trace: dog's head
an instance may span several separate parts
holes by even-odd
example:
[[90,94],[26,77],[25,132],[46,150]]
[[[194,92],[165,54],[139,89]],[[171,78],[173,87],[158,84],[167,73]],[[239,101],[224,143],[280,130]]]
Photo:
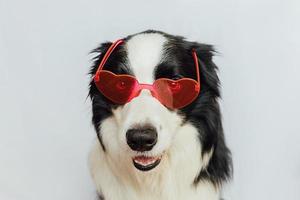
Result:
[[[193,58],[192,51],[196,52],[200,69],[201,91],[195,100],[185,107],[178,109],[171,109],[166,107],[151,95],[150,91],[144,90],[136,97],[126,104],[120,105],[113,102],[104,96],[97,88],[94,81],[91,81],[89,94],[92,100],[93,122],[101,145],[103,150],[115,165],[121,165],[129,170],[145,171],[156,170],[170,165],[189,166],[189,170],[197,174],[193,174],[195,183],[205,179],[217,184],[230,177],[231,166],[230,152],[225,145],[219,108],[217,100],[220,96],[219,87],[219,81],[216,71],[216,67],[212,60],[214,51],[211,45],[187,41],[183,38],[156,31],[148,31],[123,38],[124,42],[117,47],[108,58],[103,68],[116,74],[128,74],[134,76],[141,83],[151,84],[157,79],[162,78],[177,79],[186,78],[197,79],[197,72]],[[94,76],[103,57],[112,43],[108,42],[102,44],[94,51],[97,55],[91,70],[91,76]]]

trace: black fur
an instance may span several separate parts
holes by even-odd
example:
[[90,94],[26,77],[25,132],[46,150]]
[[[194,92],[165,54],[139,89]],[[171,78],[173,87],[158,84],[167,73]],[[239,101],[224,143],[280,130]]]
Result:
[[[215,52],[212,46],[195,42],[190,42],[179,36],[174,36],[158,31],[149,30],[142,33],[159,33],[165,36],[169,40],[164,48],[165,52],[163,63],[157,66],[154,75],[155,80],[162,77],[176,79],[187,77],[196,79],[196,75],[195,64],[192,55],[192,49],[196,51],[200,67],[201,87],[200,93],[196,100],[191,104],[179,110],[178,113],[184,117],[186,122],[190,122],[198,129],[199,135],[199,142],[201,142],[203,155],[213,149],[212,157],[206,169],[199,172],[195,177],[194,184],[196,184],[200,181],[209,181],[217,186],[231,177],[232,171],[232,162],[230,152],[225,143],[222,125],[221,116],[218,100],[220,98],[219,81],[217,74],[217,66],[213,63],[212,58]],[[92,120],[104,151],[105,147],[101,139],[101,131],[98,127],[102,120],[112,115],[111,109],[121,105],[116,105],[103,96],[97,89],[93,81],[91,81],[89,94],[91,98],[93,107],[93,116]],[[115,73],[132,74],[129,68],[124,65],[126,58],[126,52],[121,44],[111,55],[106,64],[106,69],[113,71]],[[111,43],[105,43],[92,52],[99,53],[95,58],[90,74],[94,75],[104,54],[109,47]],[[125,42],[134,35],[124,38]]]

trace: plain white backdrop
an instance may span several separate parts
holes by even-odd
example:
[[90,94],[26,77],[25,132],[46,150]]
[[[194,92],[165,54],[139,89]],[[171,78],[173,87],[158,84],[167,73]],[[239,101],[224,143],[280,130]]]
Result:
[[95,190],[88,171],[87,156],[93,140],[96,135],[91,124],[91,109],[89,100],[86,100],[89,78],[87,74],[91,65],[89,51],[102,42],[115,39],[148,29],[157,29],[173,34],[182,35],[191,40],[213,44],[220,53],[215,60],[220,69],[219,73],[222,84],[222,107],[225,132],[228,144],[232,151],[234,163],[234,179],[225,187],[224,194],[225,200],[300,200],[300,194],[300,67],[300,2],[296,0],[234,0],[222,1],[212,0],[206,1],[194,0],[150,1],[133,0],[121,1],[109,0],[105,1],[95,0],[53,0],[49,1],[27,0],[0,0],[0,200],[96,200]]

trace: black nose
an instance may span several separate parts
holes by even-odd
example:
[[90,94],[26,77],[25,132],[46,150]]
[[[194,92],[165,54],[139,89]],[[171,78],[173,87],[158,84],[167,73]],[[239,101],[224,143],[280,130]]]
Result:
[[151,150],[156,143],[157,141],[157,132],[155,128],[151,126],[144,126],[146,127],[142,127],[130,129],[126,132],[127,143],[133,151],[147,151]]

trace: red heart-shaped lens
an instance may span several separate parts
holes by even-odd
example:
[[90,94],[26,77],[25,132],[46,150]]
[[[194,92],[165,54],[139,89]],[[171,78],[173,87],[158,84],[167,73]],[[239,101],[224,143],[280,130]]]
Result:
[[116,103],[121,104],[125,104],[125,103],[130,101],[133,97],[132,95],[134,90],[136,87],[137,82],[135,78],[129,75],[117,75],[109,71],[103,70],[99,72],[99,74],[95,76],[94,81],[99,91],[106,97]]
[[200,86],[198,84],[195,80],[189,78],[185,78],[181,79],[175,81],[170,79],[160,78],[162,79],[158,79],[154,82],[153,86],[155,90],[158,100],[167,107],[173,109],[178,109],[183,107],[191,103],[198,95],[200,90]]
[[189,78],[185,78],[177,80],[173,80],[165,78],[161,78],[156,80],[153,85],[145,84],[139,84],[135,77],[128,75],[117,75],[109,71],[103,70],[99,72],[101,73],[95,75],[94,80],[96,86],[101,93],[106,97],[112,101],[118,104],[124,104],[130,101],[139,94],[142,89],[146,89],[150,90],[152,95],[159,100],[162,104],[171,109],[178,109],[183,107],[189,104],[198,96],[200,89],[200,85],[194,80]]

